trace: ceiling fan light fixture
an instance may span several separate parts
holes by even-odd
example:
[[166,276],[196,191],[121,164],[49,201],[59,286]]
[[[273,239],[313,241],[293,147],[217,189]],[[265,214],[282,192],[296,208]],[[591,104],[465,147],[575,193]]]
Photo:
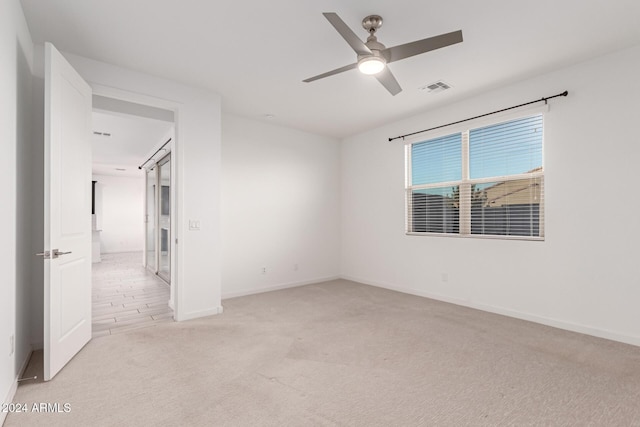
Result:
[[384,69],[386,65],[386,61],[382,57],[374,56],[370,56],[362,58],[358,61],[358,68],[360,72],[366,75],[374,75],[380,72]]

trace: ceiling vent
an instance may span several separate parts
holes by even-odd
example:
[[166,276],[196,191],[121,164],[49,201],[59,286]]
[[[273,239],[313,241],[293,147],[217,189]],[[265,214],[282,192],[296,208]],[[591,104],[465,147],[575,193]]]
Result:
[[430,93],[434,93],[441,92],[443,91],[451,88],[451,85],[443,81],[438,81],[433,83],[420,87],[420,90],[424,90]]

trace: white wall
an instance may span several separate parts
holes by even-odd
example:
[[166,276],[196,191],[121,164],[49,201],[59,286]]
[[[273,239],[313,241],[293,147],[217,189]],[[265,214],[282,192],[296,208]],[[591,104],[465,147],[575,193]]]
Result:
[[93,175],[93,179],[101,188],[102,199],[101,226],[101,253],[108,253],[143,251],[144,241],[144,175],[142,174],[138,177],[99,175]]
[[[0,142],[2,149],[0,160],[0,181],[2,185],[2,202],[0,210],[0,233],[2,240],[0,247],[0,270],[2,274],[0,281],[0,402],[9,402],[16,387],[16,378],[30,351],[30,338],[29,297],[32,292],[32,279],[29,268],[35,257],[31,253],[29,220],[30,212],[29,206],[32,181],[28,173],[32,143],[30,130],[32,86],[33,44],[18,0],[0,1],[0,95]],[[10,338],[15,335],[15,351],[11,350]],[[0,425],[6,414],[0,412]]]
[[[338,276],[339,269],[340,161],[339,141],[332,139],[236,116],[225,114],[223,118],[222,173],[222,224],[223,252],[222,293],[225,298],[330,279]],[[261,273],[264,266],[267,273]]]
[[[342,148],[342,275],[359,281],[462,304],[640,345],[640,266],[636,244],[640,240],[639,199],[636,188],[637,160],[640,156],[636,125],[640,111],[640,46],[548,74],[346,139]],[[387,138],[465,118],[565,91],[569,91],[569,97],[554,100],[545,120],[545,148],[546,238],[545,242],[414,236],[404,236],[404,158],[402,141],[388,142]],[[448,283],[441,282],[442,273],[448,273]]]
[[[172,151],[172,159],[175,163],[177,186],[174,190],[178,205],[174,231],[178,242],[174,253],[181,268],[172,270],[172,283],[177,283],[176,306],[176,317],[181,320],[216,314],[222,311],[220,300],[220,145],[220,119],[221,112],[219,95],[202,88],[194,88],[175,82],[63,52],[68,61],[93,88],[96,94],[154,106],[175,111],[177,123],[175,128],[176,144]],[[43,46],[36,46],[35,67],[37,73],[42,73]],[[201,227],[199,231],[188,231],[188,220],[200,220]],[[206,193],[203,193],[202,182],[207,182]]]

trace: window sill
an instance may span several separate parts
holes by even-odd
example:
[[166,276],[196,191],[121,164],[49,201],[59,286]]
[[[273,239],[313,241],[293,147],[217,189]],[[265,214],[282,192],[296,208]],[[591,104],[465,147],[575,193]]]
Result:
[[450,233],[443,233],[421,232],[405,232],[405,235],[410,236],[425,236],[436,237],[459,238],[483,239],[496,240],[527,241],[534,241],[545,242],[545,237],[525,236],[514,236],[492,235],[483,235],[473,234],[465,235]]

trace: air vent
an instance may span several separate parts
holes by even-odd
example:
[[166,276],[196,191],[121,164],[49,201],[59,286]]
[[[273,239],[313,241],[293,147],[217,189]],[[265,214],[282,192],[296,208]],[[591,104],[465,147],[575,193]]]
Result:
[[451,85],[443,81],[439,81],[423,86],[418,89],[423,90],[424,90],[430,93],[434,93],[441,92],[443,91],[451,88]]

